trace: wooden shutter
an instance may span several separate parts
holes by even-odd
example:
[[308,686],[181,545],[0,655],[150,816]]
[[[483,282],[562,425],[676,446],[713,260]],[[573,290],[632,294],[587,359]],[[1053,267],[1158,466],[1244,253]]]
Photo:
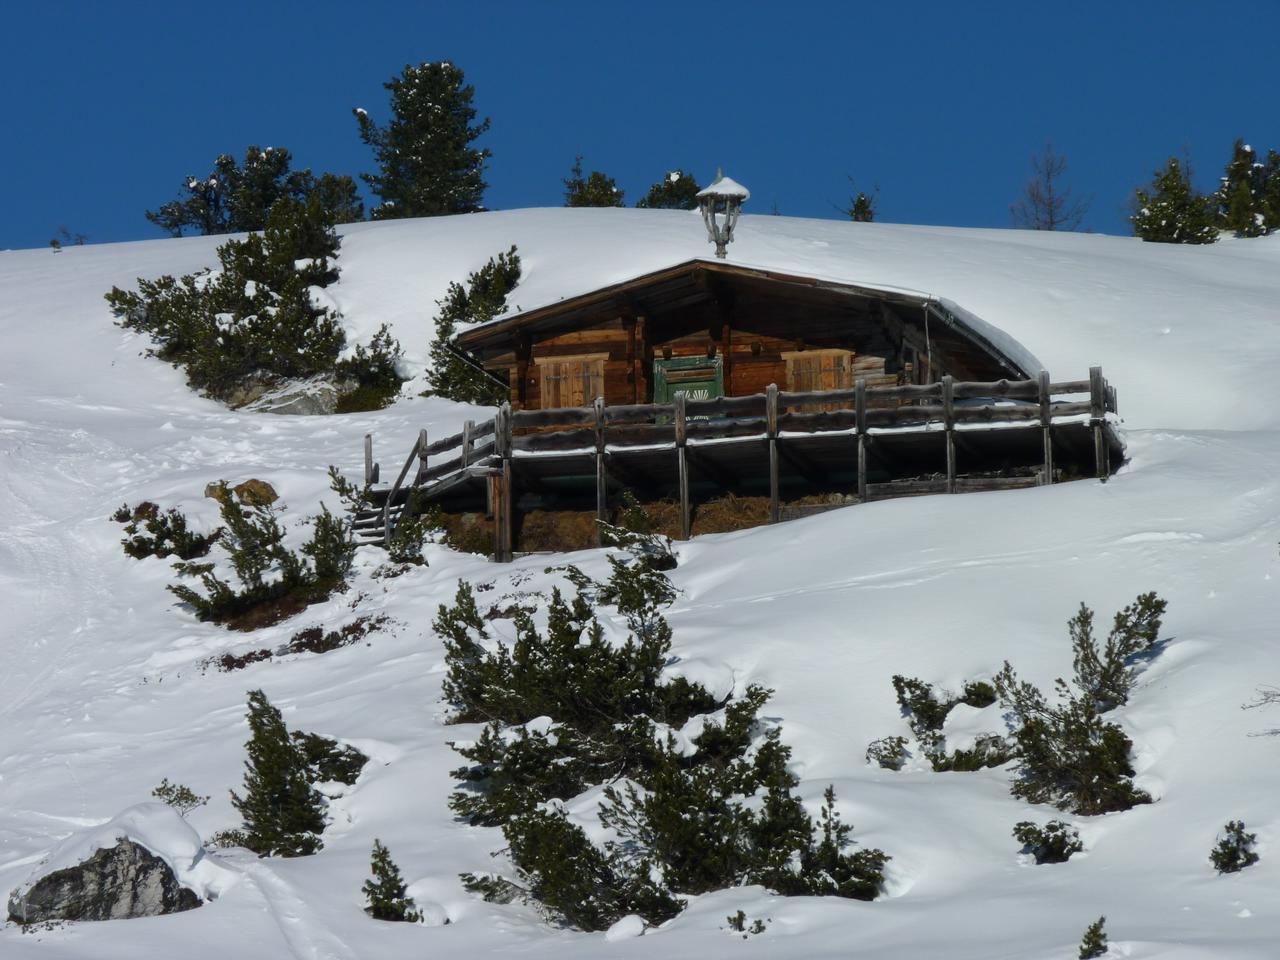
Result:
[[[854,355],[851,351],[835,349],[818,349],[783,353],[787,371],[787,391],[792,392],[803,392],[845,389],[853,386],[853,361]],[[812,409],[834,409],[839,405],[820,405]]]
[[560,407],[583,407],[591,405],[596,397],[604,395],[604,364],[607,354],[534,359],[540,373],[541,409]]

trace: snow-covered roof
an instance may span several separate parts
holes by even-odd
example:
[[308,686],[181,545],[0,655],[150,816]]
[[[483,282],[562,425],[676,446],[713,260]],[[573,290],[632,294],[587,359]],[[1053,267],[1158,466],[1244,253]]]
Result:
[[731,178],[721,175],[712,184],[696,193],[697,197],[709,196],[726,197],[736,197],[745,202],[751,195],[749,190]]

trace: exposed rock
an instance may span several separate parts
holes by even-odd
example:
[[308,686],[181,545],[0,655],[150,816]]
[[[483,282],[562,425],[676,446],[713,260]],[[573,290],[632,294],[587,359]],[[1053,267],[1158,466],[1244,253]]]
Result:
[[339,398],[352,385],[328,375],[320,375],[301,381],[288,381],[275,385],[239,405],[243,409],[258,412],[292,415],[327,415],[335,412]]
[[207,484],[204,490],[204,497],[215,500],[221,503],[230,495],[227,487],[224,481],[219,480]]
[[233,487],[232,490],[241,503],[250,506],[267,506],[276,502],[279,498],[277,493],[270,483],[262,480],[251,478]]
[[8,903],[8,919],[23,924],[59,920],[103,920],[155,916],[197,908],[202,901],[195,893],[180,885],[173,871],[165,861],[127,838],[121,838],[114,847],[100,849],[82,863],[50,872],[24,892],[14,891]]

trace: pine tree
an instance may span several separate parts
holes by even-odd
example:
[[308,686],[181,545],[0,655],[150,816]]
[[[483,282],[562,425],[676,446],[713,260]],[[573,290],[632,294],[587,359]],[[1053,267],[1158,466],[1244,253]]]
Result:
[[261,689],[248,694],[248,721],[252,735],[246,746],[248,757],[245,763],[244,798],[232,791],[231,802],[243,819],[247,848],[263,856],[278,855],[288,857],[313,854],[322,847],[320,835],[324,827],[325,800],[310,784],[306,758],[290,735],[277,708],[271,705]]
[[1193,188],[1189,175],[1174,157],[1170,159],[1166,167],[1156,173],[1150,188],[1136,190],[1136,211],[1131,218],[1135,235],[1146,241],[1153,242],[1203,244],[1216,242],[1217,231],[1214,225],[1214,199],[1200,195]]
[[475,124],[474,87],[465,83],[463,70],[448,62],[406,65],[402,73],[383,85],[391,94],[392,120],[385,126],[376,125],[362,107],[354,110],[362,142],[373,148],[379,173],[360,175],[382,202],[372,213],[374,220],[467,213],[481,210],[486,184],[483,179],[485,161],[491,156],[490,150],[474,148],[471,144],[490,128],[489,118]]
[[1047,142],[1041,154],[1031,156],[1033,174],[1025,184],[1021,197],[1010,206],[1010,214],[1014,226],[1025,229],[1044,230],[1075,230],[1080,227],[1090,204],[1090,199],[1073,198],[1071,187],[1064,187],[1061,182],[1067,167],[1066,157],[1055,151],[1051,143]]
[[431,368],[428,374],[428,382],[433,393],[453,400],[487,405],[502,402],[507,391],[474,363],[466,361],[450,344],[459,324],[473,324],[487,321],[506,312],[506,297],[519,281],[521,270],[520,258],[514,245],[509,250],[494,257],[468,277],[466,287],[456,282],[449,284],[445,297],[436,302],[440,310],[435,321],[436,334],[430,348]]
[[[698,208],[697,192],[701,189],[693,176],[678,169],[666,173],[662,179],[651,186],[646,196],[636,203],[637,208],[692,210]],[[575,169],[575,175],[580,176],[580,156]]]
[[375,839],[372,852],[371,872],[374,879],[365,881],[362,888],[368,902],[365,912],[375,919],[387,921],[418,922],[422,919],[412,898],[406,897],[406,887],[398,867],[391,859],[388,849]]
[[1265,218],[1263,209],[1264,167],[1257,159],[1254,149],[1238,138],[1233,146],[1232,157],[1226,167],[1218,190],[1214,195],[1218,225],[1240,237],[1254,237],[1265,233]]
[[209,235],[263,230],[275,201],[286,198],[301,202],[316,197],[332,223],[346,223],[363,218],[363,207],[355,193],[355,185],[350,177],[323,173],[317,180],[309,169],[290,170],[292,156],[286,148],[250,145],[241,164],[231,154],[221,154],[215,160],[212,171],[206,176],[189,175],[184,182],[184,195],[145,214],[148,220],[177,237],[187,232]]
[[582,155],[578,154],[575,159],[570,177],[564,180],[566,207],[623,207],[624,192],[617,187],[615,180],[598,171],[593,171],[584,180],[582,168]]
[[[855,194],[850,197],[849,206],[842,208],[836,208],[853,222],[874,222],[876,214],[876,204],[878,203],[879,191],[877,186],[873,195],[867,195],[863,190],[857,190]],[[856,185],[852,176],[847,176],[851,190],[856,190]]]
[[1079,960],[1094,960],[1105,956],[1108,952],[1108,945],[1105,930],[1105,916],[1102,916],[1087,928],[1080,945],[1078,954]]
[[1262,171],[1262,189],[1261,206],[1266,232],[1280,231],[1280,153],[1273,149],[1268,151],[1267,158]]
[[1258,862],[1261,857],[1252,849],[1256,841],[1256,834],[1246,833],[1243,821],[1229,821],[1224,828],[1224,836],[1219,839],[1209,858],[1219,873],[1235,873]]

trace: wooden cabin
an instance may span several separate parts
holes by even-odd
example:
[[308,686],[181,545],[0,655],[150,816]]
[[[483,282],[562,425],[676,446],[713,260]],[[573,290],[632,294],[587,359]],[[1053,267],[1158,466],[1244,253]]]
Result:
[[513,410],[585,407],[602,395],[606,405],[670,402],[677,392],[695,400],[763,393],[770,383],[791,392],[847,389],[863,378],[869,387],[934,383],[949,374],[959,380],[986,381],[1033,378],[1038,371],[1003,350],[982,324],[960,319],[937,298],[915,292],[855,285],[705,260],[692,261],[522,313],[501,317],[458,335],[455,344],[508,386]]

